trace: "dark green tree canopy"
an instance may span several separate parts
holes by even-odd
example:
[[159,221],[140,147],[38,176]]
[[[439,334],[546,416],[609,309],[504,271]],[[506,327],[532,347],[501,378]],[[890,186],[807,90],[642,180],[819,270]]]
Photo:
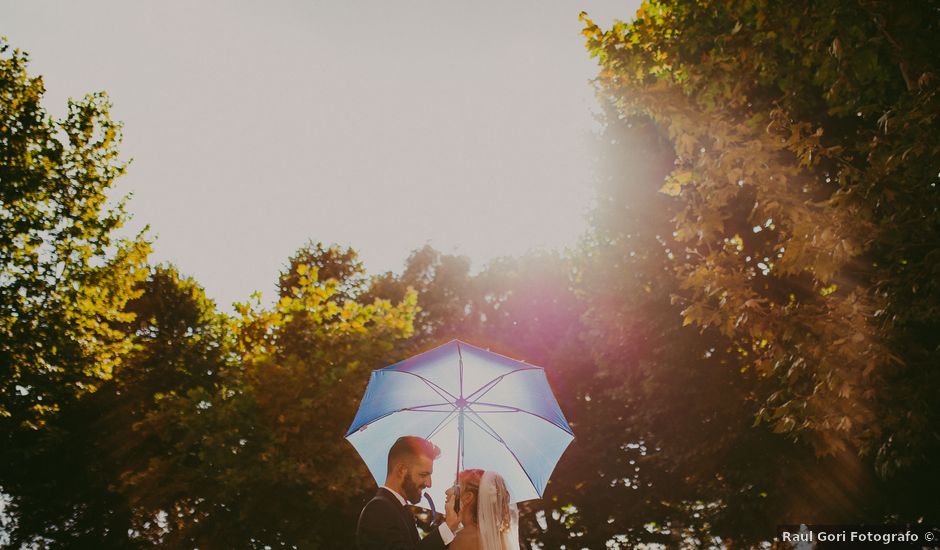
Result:
[[671,269],[680,283],[674,295],[685,323],[729,338],[741,367],[769,384],[756,418],[842,464],[844,472],[857,472],[856,487],[862,488],[870,471],[912,491],[909,501],[869,501],[869,512],[917,518],[937,479],[928,466],[938,450],[938,408],[928,394],[936,390],[940,327],[937,323],[938,216],[938,57],[924,37],[936,34],[938,3],[832,2],[769,3],[744,0],[724,3],[657,1],[643,3],[635,22],[601,30],[583,15],[589,50],[600,62],[599,86],[625,116],[648,118],[667,135],[675,150],[676,164],[662,183],[662,192],[678,201],[672,219]]

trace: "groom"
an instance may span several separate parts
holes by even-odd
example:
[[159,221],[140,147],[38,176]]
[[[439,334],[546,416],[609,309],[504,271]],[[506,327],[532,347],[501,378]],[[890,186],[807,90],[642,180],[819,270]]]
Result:
[[368,502],[360,514],[356,537],[359,550],[442,550],[453,540],[459,519],[450,502],[446,506],[445,522],[423,539],[419,539],[414,517],[405,506],[406,501],[415,504],[421,500],[423,490],[430,487],[434,460],[440,455],[440,449],[430,441],[416,436],[405,436],[398,439],[389,450],[386,481],[373,499]]

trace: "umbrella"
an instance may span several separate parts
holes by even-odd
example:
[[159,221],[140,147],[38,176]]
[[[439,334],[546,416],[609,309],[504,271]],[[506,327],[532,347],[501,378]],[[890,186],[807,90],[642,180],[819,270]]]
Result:
[[427,491],[436,502],[443,502],[445,490],[453,483],[455,472],[466,467],[496,471],[504,477],[513,502],[540,498],[556,463],[574,436],[550,388],[543,369],[453,339],[439,347],[379,370],[373,371],[358,412],[345,436],[361,456],[378,484],[385,483],[388,450],[399,436],[419,435],[438,445],[443,452],[435,464],[434,484]]

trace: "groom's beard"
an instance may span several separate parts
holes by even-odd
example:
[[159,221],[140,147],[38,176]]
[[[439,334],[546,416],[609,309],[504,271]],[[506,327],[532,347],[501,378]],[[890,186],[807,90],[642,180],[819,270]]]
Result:
[[410,503],[415,504],[420,501],[422,497],[420,488],[413,481],[410,476],[410,471],[403,481],[402,486],[403,491],[406,498]]

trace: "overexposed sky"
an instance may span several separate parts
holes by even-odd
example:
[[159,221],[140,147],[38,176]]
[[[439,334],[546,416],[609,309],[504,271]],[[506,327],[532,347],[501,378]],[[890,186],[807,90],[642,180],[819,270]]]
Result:
[[584,214],[590,204],[592,169],[588,145],[596,102],[589,81],[598,71],[585,49],[578,14],[582,9],[605,28],[615,19],[631,20],[640,0],[528,1],[377,0],[237,2],[0,0],[0,33],[31,56],[30,74],[43,76],[47,90],[44,104],[53,115],[64,113],[66,99],[105,89],[114,103],[113,117],[124,122],[124,156],[134,160],[116,191],[130,194],[131,231],[149,224],[156,262],[169,261],[197,279],[224,310],[258,290],[271,298],[278,273],[290,255],[308,239],[354,246],[371,272],[400,271],[410,251],[429,243],[444,252],[467,254],[478,268],[490,258],[535,249],[571,246],[586,226]]

